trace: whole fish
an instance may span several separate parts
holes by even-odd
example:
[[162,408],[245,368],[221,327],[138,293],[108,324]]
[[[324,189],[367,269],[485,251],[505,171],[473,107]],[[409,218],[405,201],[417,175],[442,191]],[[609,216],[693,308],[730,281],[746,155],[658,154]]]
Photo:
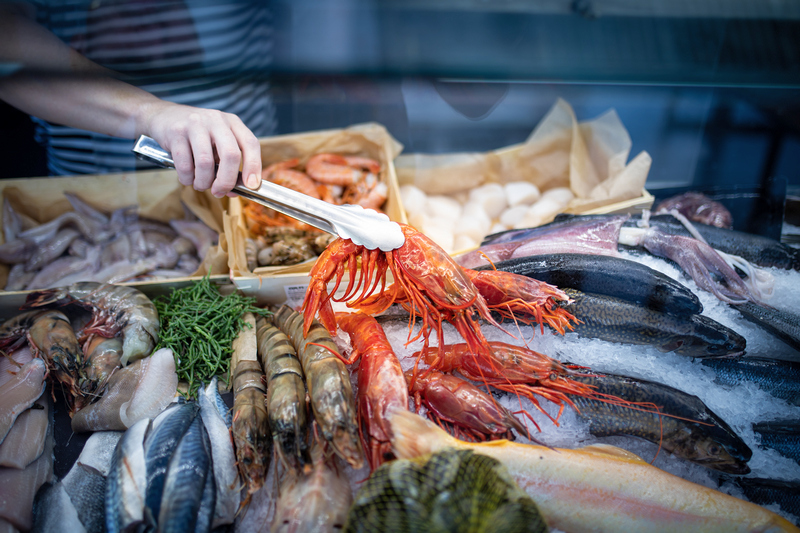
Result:
[[383,465],[370,476],[358,491],[344,530],[349,533],[364,533],[434,531],[481,531],[543,533],[550,531],[532,498],[517,485],[506,468],[494,458],[465,449],[458,450],[450,448],[416,458],[395,460]]
[[155,522],[159,519],[163,496],[165,492],[165,482],[171,458],[180,441],[196,418],[199,411],[199,405],[195,402],[187,402],[171,406],[153,420],[153,428],[144,443],[146,471],[147,475],[145,495],[145,511],[149,516],[148,520]]
[[735,358],[710,358],[701,360],[701,364],[714,370],[716,383],[730,387],[735,387],[746,381],[755,383],[763,390],[775,397],[784,400],[793,405],[800,405],[800,362],[793,362],[774,359],[752,357],[748,356]]
[[594,372],[590,375],[576,375],[572,379],[586,384],[602,395],[613,395],[638,404],[644,404],[655,407],[656,411],[644,406],[637,408],[600,401],[576,395],[572,397],[579,417],[589,421],[589,431],[596,436],[626,435],[638,437],[660,445],[666,451],[676,456],[712,469],[732,474],[746,474],[751,471],[747,464],[752,455],[752,451],[727,423],[712,411],[697,397],[660,383],[623,376]]
[[[698,297],[690,290],[683,285],[662,273],[635,261],[619,257],[571,253],[538,255],[513,259],[494,264],[495,269],[523,275],[563,288],[572,288],[580,291],[611,296],[644,306],[657,311],[680,316],[687,314],[700,314],[703,309]],[[481,270],[493,267],[480,267]]]
[[[211,454],[213,461],[213,472],[212,481],[215,485],[215,505],[212,519],[213,527],[233,523],[239,504],[239,481],[233,445],[230,430],[219,411],[215,397],[219,396],[216,376],[206,389],[198,388],[198,402],[200,406],[200,414],[209,439]],[[223,412],[228,413],[226,408]]]
[[134,529],[145,520],[143,513],[148,470],[146,466],[144,444],[152,427],[152,421],[148,419],[142,419],[127,430],[117,444],[106,481],[105,501],[105,518],[106,528],[109,533],[115,533]]
[[516,443],[504,440],[485,443],[469,443],[455,439],[433,424],[411,412],[397,411],[393,416],[393,447],[398,458],[412,458],[440,451],[446,448],[466,449],[492,457],[501,462],[520,486],[534,501],[550,527],[565,531],[615,532],[626,531],[671,532],[680,531],[732,533],[736,532],[771,531],[800,532],[798,528],[780,516],[757,505],[688,481],[652,466],[634,454],[613,446],[595,445],[577,449],[554,448]]
[[743,477],[735,479],[735,483],[742,489],[746,497],[751,501],[759,505],[767,505],[778,504],[781,510],[796,517],[800,517],[800,484],[796,481],[770,480],[772,479]]
[[652,345],[665,352],[674,352],[686,356],[703,358],[729,356],[742,353],[745,349],[746,343],[745,339],[734,331],[703,315],[690,315],[681,317],[659,312],[613,297],[587,293],[571,289],[563,289],[573,301],[563,307],[580,321],[574,328],[574,333],[582,337],[596,338],[612,342]]
[[785,419],[754,423],[752,427],[754,431],[760,438],[759,448],[774,449],[784,456],[792,459],[800,464],[800,421],[792,419]]
[[[195,417],[186,432],[180,439],[170,458],[164,482],[157,523],[159,533],[194,531],[201,513],[201,506],[208,476],[213,476],[209,442],[200,417]],[[206,510],[213,510],[216,503],[212,501]]]
[[776,309],[767,305],[760,305],[750,302],[733,306],[738,311],[748,320],[758,325],[792,347],[796,350],[800,351],[800,317],[794,313],[789,311]]

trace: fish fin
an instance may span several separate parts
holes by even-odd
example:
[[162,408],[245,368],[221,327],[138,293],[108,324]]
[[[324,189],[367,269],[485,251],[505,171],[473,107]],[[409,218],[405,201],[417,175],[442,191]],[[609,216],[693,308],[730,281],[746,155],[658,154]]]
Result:
[[459,441],[451,437],[443,430],[431,422],[414,413],[404,410],[397,410],[391,416],[390,420],[392,431],[392,445],[395,455],[402,459],[408,459],[435,452],[447,446],[459,447]]
[[594,444],[581,448],[582,451],[593,454],[610,456],[645,464],[649,464],[637,455],[624,449],[615,446],[604,444]]

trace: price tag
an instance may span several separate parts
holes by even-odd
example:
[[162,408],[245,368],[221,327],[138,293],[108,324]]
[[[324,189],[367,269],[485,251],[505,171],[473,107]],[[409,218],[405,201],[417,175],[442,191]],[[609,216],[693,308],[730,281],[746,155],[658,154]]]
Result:
[[308,285],[288,285],[283,288],[286,296],[286,305],[287,305],[293,308],[297,308],[302,305]]

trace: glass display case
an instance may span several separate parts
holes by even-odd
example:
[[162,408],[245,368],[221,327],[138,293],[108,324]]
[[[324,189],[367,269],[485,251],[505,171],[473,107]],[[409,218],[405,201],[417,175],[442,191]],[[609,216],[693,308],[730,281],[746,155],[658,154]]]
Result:
[[[402,148],[391,169],[403,203],[394,198],[393,218],[417,225],[411,210],[443,208],[435,170],[426,173],[430,188],[413,197],[413,165],[427,157],[488,157],[492,184],[508,185],[509,153],[527,149],[558,106],[573,115],[566,129],[584,135],[589,160],[603,150],[608,116],[628,144],[616,169],[628,169],[637,154],[646,154],[641,203],[637,192],[623,209],[612,202],[551,217],[541,227],[570,223],[612,225],[616,232],[610,248],[595,253],[627,264],[581,263],[563,246],[534,264],[543,251],[504,255],[489,246],[547,238],[545,233],[515,234],[513,225],[487,232],[481,248],[493,267],[549,282],[560,290],[545,325],[515,323],[496,308],[482,317],[484,340],[526,346],[558,368],[526,389],[498,376],[491,401],[520,416],[526,432],[515,426],[517,444],[569,449],[599,444],[616,446],[693,485],[677,484],[675,491],[697,501],[696,487],[758,504],[797,525],[800,518],[800,460],[794,443],[800,430],[800,178],[800,4],[792,0],[546,0],[542,2],[461,0],[276,0],[269,3],[270,67],[225,72],[267,85],[277,120],[274,138],[262,139],[262,155],[280,151],[284,138],[366,124],[381,125]],[[731,213],[731,230],[700,230],[709,244],[763,265],[750,271],[743,261],[722,265],[699,250],[700,260],[684,258],[695,241],[666,244],[642,241],[650,211],[664,200],[688,192],[701,193]],[[35,141],[29,117],[3,104],[3,179],[45,176],[44,151]],[[251,291],[275,304],[304,301],[309,269],[247,277]],[[408,314],[391,308],[380,322],[405,371],[411,368],[422,341],[408,342]],[[588,528],[576,512],[555,511],[542,502],[545,517],[555,531]],[[461,204],[488,202],[471,196],[474,173],[448,173]],[[56,451],[56,475],[65,476],[86,436],[75,436],[74,445]],[[248,531],[273,518],[274,509],[241,517],[234,530]],[[612,396],[637,413],[622,421],[602,412]],[[255,508],[275,504],[272,476],[250,503]],[[355,492],[371,470],[341,466]],[[464,324],[445,324],[443,342],[463,342]],[[482,269],[464,259],[472,251],[453,247],[454,264]],[[636,510],[623,527],[604,523],[607,530],[636,529]],[[483,374],[459,374],[488,390]],[[633,499],[632,510],[646,506],[634,496],[615,493],[610,498]],[[539,393],[569,380],[573,390]],[[616,480],[598,473],[597,491]],[[507,465],[521,487],[531,480]],[[348,351],[352,344],[342,332],[336,341]],[[589,505],[577,487],[576,506]],[[154,296],[172,287],[149,285]],[[573,233],[561,241],[580,242],[583,236]],[[571,151],[562,164],[577,166]],[[62,411],[61,432],[70,432]],[[160,179],[144,172],[147,185]],[[235,242],[223,218],[228,243]],[[441,414],[444,427],[454,422]]]

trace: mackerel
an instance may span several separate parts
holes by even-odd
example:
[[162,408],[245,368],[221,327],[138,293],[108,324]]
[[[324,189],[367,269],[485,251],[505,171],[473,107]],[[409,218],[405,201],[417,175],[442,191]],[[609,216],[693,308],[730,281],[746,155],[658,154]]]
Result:
[[105,501],[105,518],[106,528],[109,533],[113,533],[125,531],[135,527],[143,522],[143,511],[147,473],[146,469],[144,444],[151,427],[151,419],[142,419],[127,430],[117,444],[106,482]]
[[145,503],[146,511],[149,515],[148,520],[154,521],[159,517],[165,481],[172,455],[181,439],[195,419],[199,411],[199,405],[195,402],[187,402],[170,407],[153,420],[153,429],[145,442],[145,458],[147,477],[145,496]]
[[800,464],[800,421],[793,419],[785,419],[754,423],[752,427],[754,431],[760,438],[759,446],[762,448],[775,450],[785,457],[789,458]]
[[[213,476],[208,438],[199,417],[195,417],[178,443],[170,458],[164,482],[157,523],[159,533],[194,531],[200,517],[201,506],[208,476]],[[212,501],[206,510],[210,511],[216,504]]]

